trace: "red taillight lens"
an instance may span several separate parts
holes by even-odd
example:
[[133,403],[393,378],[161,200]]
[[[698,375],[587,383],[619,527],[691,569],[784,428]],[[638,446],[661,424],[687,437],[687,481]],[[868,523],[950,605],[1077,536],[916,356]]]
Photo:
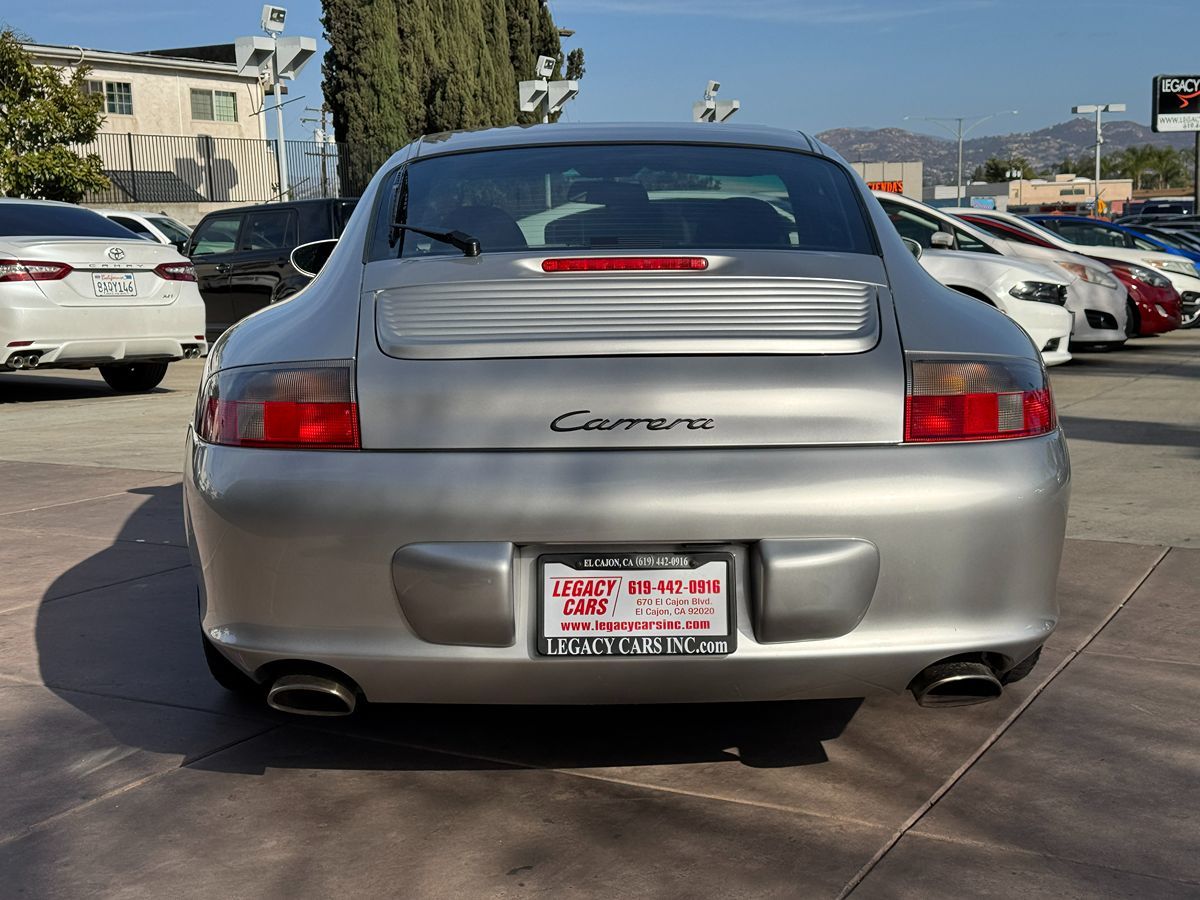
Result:
[[707,269],[709,261],[704,257],[670,256],[658,256],[656,257],[607,257],[555,258],[547,259],[542,262],[542,271],[547,272],[618,271],[697,271]]
[[42,261],[25,261],[10,259],[0,259],[0,282],[35,281],[46,281],[59,280],[66,277],[72,270],[71,266],[65,263]]
[[280,449],[360,449],[357,405],[353,396],[352,372],[349,363],[322,363],[308,366],[250,367],[227,370],[211,376],[201,393],[196,428],[200,438],[211,443],[231,446]]
[[175,263],[164,263],[157,266],[153,272],[165,280],[196,282],[197,278],[194,267],[190,263],[182,262]]
[[940,442],[997,440],[1028,437],[1049,433],[1057,426],[1051,391],[1041,366],[1031,361],[1016,360],[996,361],[942,361],[918,360],[912,362],[905,414],[905,442]]

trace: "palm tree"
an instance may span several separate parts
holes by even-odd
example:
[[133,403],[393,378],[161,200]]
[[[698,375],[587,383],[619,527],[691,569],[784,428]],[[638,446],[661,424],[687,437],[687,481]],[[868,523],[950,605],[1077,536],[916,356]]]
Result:
[[1156,171],[1159,163],[1158,150],[1152,145],[1147,144],[1128,148],[1122,153],[1124,173],[1134,181],[1134,189],[1141,189],[1144,176],[1148,171]]

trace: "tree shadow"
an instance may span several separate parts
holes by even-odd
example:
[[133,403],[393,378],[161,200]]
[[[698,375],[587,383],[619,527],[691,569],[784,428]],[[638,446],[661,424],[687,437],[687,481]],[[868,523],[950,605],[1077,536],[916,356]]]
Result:
[[[79,702],[78,692],[190,709],[209,714],[301,726],[280,731],[270,754],[254,753],[249,769],[291,767],[354,766],[353,754],[312,747],[314,731],[426,749],[426,753],[363,754],[361,766],[402,768],[446,768],[444,751],[455,756],[457,768],[652,766],[702,762],[730,762],[752,767],[806,766],[828,760],[822,743],[839,737],[859,708],[861,699],[730,704],[560,707],[538,706],[366,705],[352,718],[319,720],[286,716],[225,692],[212,681],[203,658],[194,577],[177,548],[156,574],[121,581],[114,569],[127,563],[131,542],[145,543],[144,553],[166,553],[161,543],[181,544],[181,488],[177,485],[131,490],[146,499],[126,519],[113,545],[64,572],[46,592],[36,614],[36,645],[42,682],[90,716],[98,717],[117,740],[128,746],[195,759],[210,749],[174,731],[157,728],[154,716],[102,718],[112,705]],[[247,757],[219,753],[194,764],[209,770],[246,772]]]

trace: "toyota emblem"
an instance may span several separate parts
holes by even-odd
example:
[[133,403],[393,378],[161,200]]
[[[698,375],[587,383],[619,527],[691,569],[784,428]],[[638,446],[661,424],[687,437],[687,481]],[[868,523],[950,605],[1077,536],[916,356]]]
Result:
[[111,260],[118,261],[123,259],[126,255],[124,250],[119,247],[112,247],[107,250],[107,255]]

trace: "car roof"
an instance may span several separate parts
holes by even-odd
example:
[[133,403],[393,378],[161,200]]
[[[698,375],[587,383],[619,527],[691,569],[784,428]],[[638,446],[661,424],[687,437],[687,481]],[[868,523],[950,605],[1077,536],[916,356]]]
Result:
[[392,158],[394,162],[411,157],[423,157],[463,151],[571,143],[627,142],[721,144],[791,149],[822,154],[819,144],[801,132],[765,126],[679,122],[673,123],[558,123],[551,125],[514,126],[449,132],[425,136],[414,142],[409,153],[402,151]]
[[82,207],[77,204],[59,201],[46,200],[26,198],[14,198],[0,197],[0,204],[22,204],[65,207],[87,209],[87,207]]
[[204,218],[212,216],[239,214],[256,211],[277,209],[283,207],[289,208],[304,207],[342,202],[358,201],[360,197],[335,197],[333,198],[321,198],[287,201],[282,200],[268,203],[246,205],[215,210],[206,214]]

